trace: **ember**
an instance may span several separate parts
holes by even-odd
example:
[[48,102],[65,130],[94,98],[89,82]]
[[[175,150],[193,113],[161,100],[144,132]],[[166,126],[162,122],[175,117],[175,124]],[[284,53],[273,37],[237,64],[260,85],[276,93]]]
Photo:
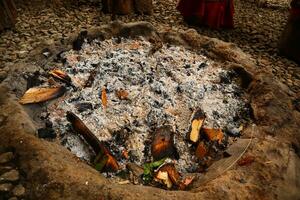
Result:
[[[223,130],[238,129],[247,119],[247,101],[243,98],[243,92],[233,80],[235,76],[233,72],[225,70],[212,61],[205,57],[178,46],[169,46],[163,45],[160,50],[150,55],[151,43],[142,39],[137,40],[125,39],[118,41],[114,38],[100,42],[96,40],[91,43],[84,43],[80,51],[69,51],[62,54],[66,61],[62,71],[66,72],[71,79],[73,86],[69,86],[66,95],[47,108],[50,113],[49,117],[63,144],[79,157],[90,162],[95,156],[95,152],[73,132],[71,125],[62,113],[74,113],[97,138],[97,140],[103,142],[117,161],[121,170],[126,168],[126,164],[133,162],[140,166],[148,162],[159,159],[166,157],[175,158],[172,162],[179,173],[196,171],[195,163],[210,151],[203,146],[195,144],[200,138],[205,137],[211,140],[206,142],[211,143],[217,140],[217,146],[221,145],[223,137]],[[170,127],[170,132],[161,134],[159,127]],[[88,105],[87,109],[81,109],[80,105]],[[224,77],[231,80],[224,83]],[[200,131],[204,126],[204,134]],[[187,135],[191,141],[186,141]]]

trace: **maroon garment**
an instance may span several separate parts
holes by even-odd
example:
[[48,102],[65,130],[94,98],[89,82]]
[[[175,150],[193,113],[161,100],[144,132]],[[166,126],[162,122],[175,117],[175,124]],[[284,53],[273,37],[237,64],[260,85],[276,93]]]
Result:
[[194,17],[201,20],[201,24],[206,25],[212,28],[233,28],[233,19],[234,9],[233,0],[180,0],[179,4],[178,4],[177,8],[183,16],[185,19]]

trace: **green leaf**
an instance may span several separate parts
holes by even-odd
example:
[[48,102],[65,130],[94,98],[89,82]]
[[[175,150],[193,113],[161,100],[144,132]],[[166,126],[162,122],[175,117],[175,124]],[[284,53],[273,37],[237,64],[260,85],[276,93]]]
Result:
[[161,160],[150,163],[148,163],[144,164],[144,170],[143,179],[145,183],[149,183],[153,178],[153,174],[154,170],[155,169],[162,165],[165,162],[166,158],[162,159]]

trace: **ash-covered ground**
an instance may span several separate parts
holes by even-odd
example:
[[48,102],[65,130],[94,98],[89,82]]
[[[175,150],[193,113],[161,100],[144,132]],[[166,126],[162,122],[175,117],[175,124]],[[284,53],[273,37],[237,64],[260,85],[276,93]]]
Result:
[[[66,61],[63,70],[69,74],[77,88],[70,87],[66,96],[58,101],[49,108],[50,114],[49,118],[52,122],[55,130],[60,133],[62,143],[79,157],[89,160],[92,153],[88,146],[71,131],[70,125],[65,116],[66,111],[73,111],[101,141],[106,141],[114,155],[120,159],[122,150],[129,151],[130,160],[140,165],[151,160],[149,148],[154,130],[163,125],[171,125],[175,133],[175,145],[178,150],[180,159],[175,161],[178,171],[183,172],[195,165],[195,159],[190,149],[190,145],[185,139],[190,128],[193,112],[200,108],[206,113],[205,127],[220,128],[224,130],[237,129],[245,122],[248,113],[247,106],[247,100],[243,98],[243,92],[233,80],[236,75],[234,72],[225,70],[220,66],[207,58],[182,47],[164,45],[156,54],[150,55],[151,44],[143,39],[138,40],[122,39],[111,39],[104,41],[96,41],[84,44],[82,50],[78,52],[72,50],[63,54]],[[120,90],[125,90],[129,94],[127,100],[120,100],[115,93]],[[106,107],[102,105],[101,97],[103,88],[106,90],[108,102]],[[95,74],[94,80],[90,87],[84,87],[91,74]],[[126,160],[118,160],[124,168]]]

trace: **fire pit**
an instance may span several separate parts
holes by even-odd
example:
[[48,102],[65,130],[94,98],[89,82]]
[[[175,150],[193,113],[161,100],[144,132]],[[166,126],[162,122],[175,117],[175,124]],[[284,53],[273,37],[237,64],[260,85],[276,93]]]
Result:
[[[126,194],[124,198],[130,199],[144,191],[150,200],[155,194],[159,198],[176,193],[171,191],[163,191],[159,188],[170,190],[192,190],[192,192],[177,191],[175,197],[193,199],[204,194],[201,190],[204,184],[223,173],[237,162],[246,150],[256,129],[252,120],[260,124],[258,128],[266,127],[270,121],[277,125],[282,121],[287,122],[288,114],[277,115],[287,109],[280,104],[285,100],[274,101],[269,94],[272,85],[267,77],[256,75],[257,80],[253,77],[255,66],[250,58],[229,44],[201,36],[190,30],[183,33],[164,32],[158,33],[149,24],[144,23],[115,25],[114,24],[80,33],[79,37],[75,37],[37,52],[26,61],[31,66],[38,65],[39,67],[28,67],[21,77],[17,70],[4,83],[9,83],[9,87],[17,96],[20,104],[29,104],[22,107],[13,101],[0,98],[2,108],[13,115],[0,116],[5,127],[0,130],[10,137],[1,137],[6,145],[13,146],[19,154],[21,172],[32,188],[42,184],[45,189],[32,190],[30,194],[32,198],[44,198],[52,191],[54,197],[70,197],[76,190],[83,198],[88,191],[90,199],[100,198],[114,198]],[[240,166],[252,161],[250,156],[240,162]],[[34,122],[34,126],[22,109],[25,109]],[[220,180],[210,182],[215,189]],[[278,89],[278,95],[285,97],[283,91]],[[35,134],[47,140],[38,139],[30,134]],[[78,50],[69,50],[70,43]],[[146,187],[137,185],[148,185],[156,187]],[[107,178],[103,179],[99,171]],[[153,42],[153,35],[158,36]],[[227,180],[222,179],[226,185]],[[209,189],[206,193],[214,191]]]
[[[232,144],[235,138],[241,135],[242,127],[250,121],[250,111],[244,90],[239,84],[239,74],[233,70],[224,69],[221,65],[202,55],[187,49],[183,46],[167,45],[161,45],[154,53],[152,44],[143,38],[131,39],[119,37],[101,41],[96,39],[82,44],[80,51],[73,50],[61,52],[62,67],[54,69],[37,77],[37,82],[42,83],[33,89],[29,89],[21,99],[20,104],[34,103],[29,98],[36,99],[40,96],[45,96],[44,92],[30,93],[34,90],[58,89],[52,94],[56,97],[64,94],[61,98],[57,99],[46,106],[46,111],[41,113],[40,117],[46,121],[47,130],[51,129],[58,134],[60,142],[78,157],[90,164],[97,166],[94,160],[98,153],[97,147],[93,148],[93,143],[98,142],[105,154],[109,154],[108,160],[98,160],[102,165],[100,169],[96,167],[108,177],[114,177],[128,173],[128,166],[134,164],[139,167],[162,159],[166,163],[171,163],[173,170],[180,174],[202,172],[215,161],[226,156],[226,148]],[[143,183],[149,183],[144,166]],[[158,169],[151,173],[150,179],[157,178]],[[79,130],[75,123],[82,123],[86,130]],[[90,138],[84,137],[85,131],[90,132]],[[177,184],[178,180],[174,180],[173,184]],[[44,127],[38,131],[44,132]],[[169,189],[172,184],[166,184]],[[114,163],[109,166],[110,160]],[[32,73],[27,76],[33,77]]]

